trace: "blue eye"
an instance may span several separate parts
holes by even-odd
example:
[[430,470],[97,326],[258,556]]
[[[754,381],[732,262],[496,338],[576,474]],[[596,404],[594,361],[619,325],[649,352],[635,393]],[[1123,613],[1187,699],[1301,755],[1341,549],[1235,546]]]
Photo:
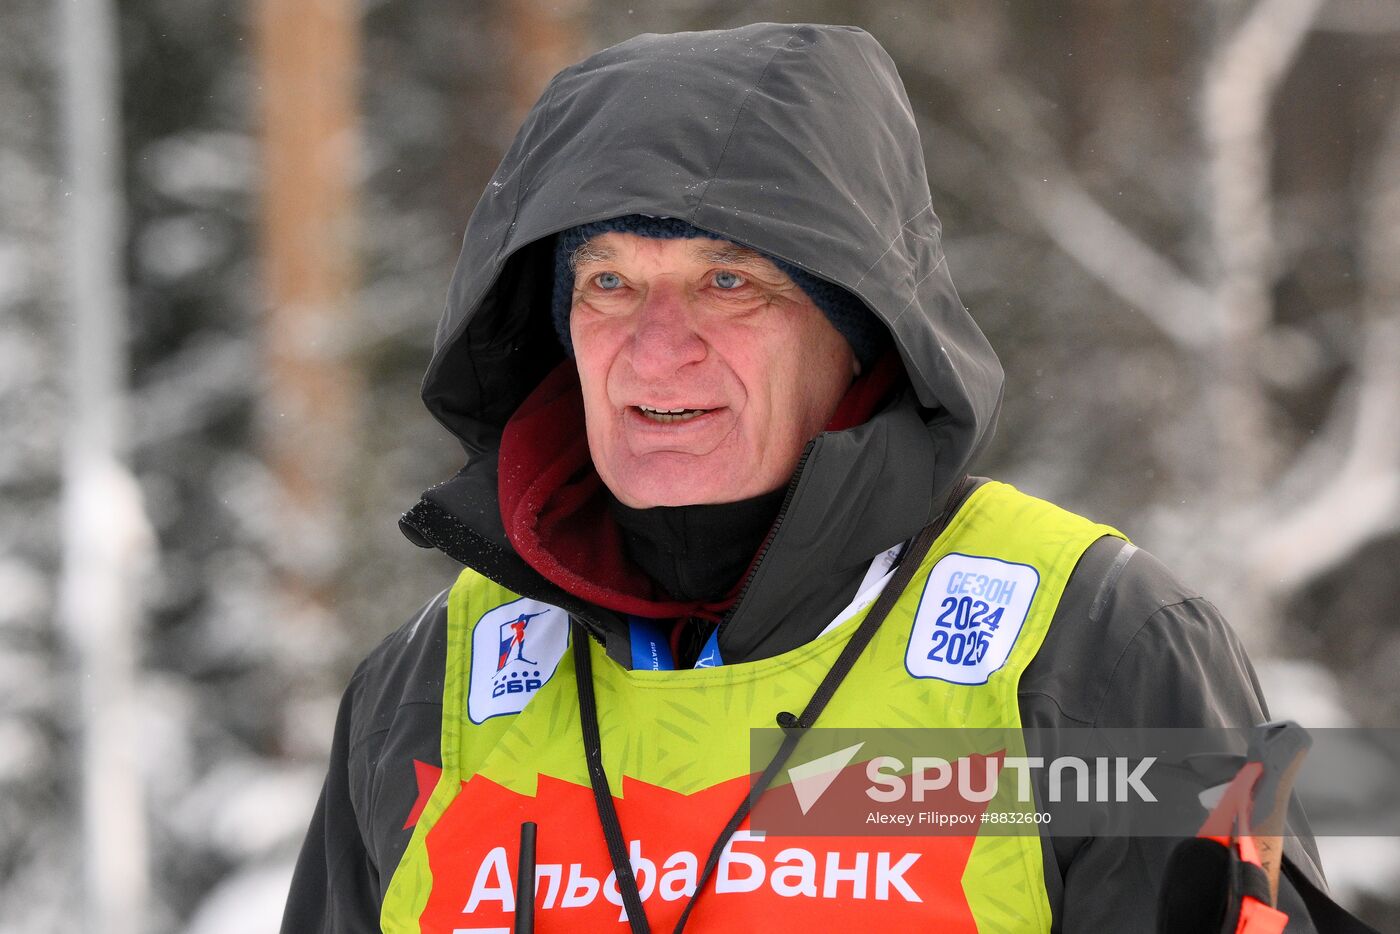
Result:
[[594,282],[600,289],[607,290],[614,290],[620,288],[623,283],[621,278],[618,274],[610,272],[605,272],[599,274],[594,277]]
[[744,278],[736,273],[729,271],[719,271],[714,274],[712,280],[713,284],[718,288],[722,290],[731,290],[736,289],[745,284]]

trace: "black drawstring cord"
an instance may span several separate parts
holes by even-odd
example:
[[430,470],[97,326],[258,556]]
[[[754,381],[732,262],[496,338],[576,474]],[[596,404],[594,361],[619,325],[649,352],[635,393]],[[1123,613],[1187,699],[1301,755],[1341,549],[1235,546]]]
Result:
[[634,934],[651,934],[630,861],[603,763],[589,649],[589,635],[582,625],[575,621],[571,634],[586,763],[595,803],[628,921]]
[[[751,803],[762,795],[793,753],[805,730],[812,726],[831,699],[913,577],[931,547],[963,501],[968,480],[965,476],[954,488],[941,515],[914,538],[895,573],[818,686],[800,716],[784,711],[777,714],[777,723],[786,733],[779,749],[715,839],[698,882],[674,928],[674,934],[680,934],[718,864],[726,845],[750,812]],[[587,631],[576,622],[572,631],[576,679],[586,760],[597,810],[631,929],[636,934],[650,934],[650,925],[646,917],[603,765]]]

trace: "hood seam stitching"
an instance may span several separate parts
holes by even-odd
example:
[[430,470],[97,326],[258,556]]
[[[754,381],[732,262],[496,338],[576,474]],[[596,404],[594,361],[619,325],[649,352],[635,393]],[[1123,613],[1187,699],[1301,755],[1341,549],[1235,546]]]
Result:
[[[939,259],[930,270],[913,283],[912,290],[916,293],[919,286],[946,265],[947,259],[945,254],[940,253]],[[918,298],[917,294],[912,294],[908,302],[892,317],[892,327],[913,305]]]
[[[906,220],[902,222],[899,229],[889,241],[880,255],[875,258],[852,287],[852,289],[858,288],[870,275],[883,259],[887,255],[891,252],[896,242],[902,239],[903,234],[915,220],[932,209],[932,197]],[[927,274],[918,281],[920,282],[927,278]]]
[[782,45],[773,51],[753,85],[746,93],[743,100],[735,111],[734,118],[720,153],[715,162],[713,170],[696,198],[696,202],[690,213],[689,221],[694,221],[700,210],[706,204],[705,200],[709,187],[720,173],[739,122],[746,111],[751,97],[762,84],[773,62],[781,52],[788,51],[793,41],[798,36],[795,28]]

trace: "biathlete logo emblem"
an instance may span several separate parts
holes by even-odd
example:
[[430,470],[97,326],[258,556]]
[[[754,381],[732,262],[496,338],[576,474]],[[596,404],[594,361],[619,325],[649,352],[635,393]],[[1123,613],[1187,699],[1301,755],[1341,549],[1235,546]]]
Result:
[[563,655],[568,640],[568,618],[566,613],[549,605],[521,598],[490,610],[478,619],[472,631],[472,659],[468,697],[468,713],[473,722],[480,723],[492,717],[519,713],[527,703],[552,677]]
[[500,654],[497,666],[497,672],[504,670],[510,658],[511,652],[515,651],[516,659],[530,665],[536,665],[537,662],[525,657],[524,652],[527,626],[530,620],[543,614],[535,613],[521,615],[515,619],[500,625]]

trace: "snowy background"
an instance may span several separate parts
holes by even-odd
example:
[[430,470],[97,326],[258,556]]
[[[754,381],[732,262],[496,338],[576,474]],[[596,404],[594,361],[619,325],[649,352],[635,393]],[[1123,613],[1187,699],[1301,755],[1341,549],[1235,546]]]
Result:
[[[450,560],[409,546],[394,523],[424,488],[456,471],[461,452],[423,410],[416,392],[466,217],[529,104],[558,66],[638,32],[717,27],[760,19],[852,22],[873,31],[897,60],[917,115],[955,282],[1007,365],[1007,401],[998,441],[981,470],[1121,528],[1220,603],[1251,649],[1275,713],[1314,726],[1400,723],[1400,57],[1400,7],[1391,0],[1171,0],[795,2],[536,0],[215,3],[205,0],[6,0],[0,7],[0,906],[0,934],[70,931],[215,934],[272,930],[323,772],[338,695],[357,659],[455,575]],[[1321,840],[1337,893],[1375,923],[1400,930],[1400,840]]]

